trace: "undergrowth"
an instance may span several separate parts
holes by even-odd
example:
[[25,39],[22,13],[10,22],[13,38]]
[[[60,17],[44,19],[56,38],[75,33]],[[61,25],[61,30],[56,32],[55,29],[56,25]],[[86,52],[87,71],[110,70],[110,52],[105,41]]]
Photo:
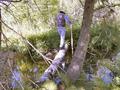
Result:
[[[120,30],[118,25],[116,24],[107,24],[103,22],[102,23],[98,25],[92,26],[91,31],[91,36],[89,44],[88,49],[86,60],[84,64],[84,68],[85,74],[89,69],[90,64],[94,69],[93,73],[95,73],[97,69],[96,67],[96,63],[98,60],[102,60],[101,61],[107,58],[109,58],[109,59],[119,52],[120,48],[120,39],[119,41],[120,35]],[[112,90],[111,87],[118,88],[119,85],[115,85],[117,81],[119,78],[119,69],[111,65],[110,66],[106,64],[104,65],[109,68],[110,68],[110,70],[118,72],[117,76],[116,76],[115,80],[112,84],[112,85],[107,86],[100,80],[99,79],[94,82],[90,82],[86,81],[85,76],[86,75],[80,74],[82,75],[78,81],[74,84],[68,81],[65,76],[62,76],[63,82],[64,80],[67,88],[66,90],[79,90],[77,89],[84,90]],[[39,33],[35,35],[30,35],[27,37],[26,37],[38,50],[44,54],[50,52],[55,49],[58,49],[59,45],[59,36],[56,28],[45,33]],[[19,41],[13,40],[12,44],[9,47],[10,50],[13,50],[18,51],[28,58],[26,60],[27,62],[25,63],[29,63],[30,61],[34,62],[32,60],[33,57],[33,59],[41,62],[41,58],[32,47],[27,44],[21,43]],[[74,51],[77,44],[77,43],[80,31],[80,26],[74,26],[73,29],[74,48]],[[69,44],[70,42],[70,30],[71,29],[67,28],[66,36],[66,40]],[[21,69],[23,66],[24,70],[21,72],[27,72],[27,74],[30,74],[28,69],[25,70],[26,67],[27,69],[27,66],[21,62],[20,61]],[[71,58],[71,53],[70,44],[69,47],[67,54],[66,59],[69,59]],[[41,65],[39,65],[39,68],[43,67],[41,73],[45,70],[46,66],[44,68],[44,63],[41,67]],[[32,58],[30,57],[32,56]],[[68,61],[70,60],[66,60]],[[43,60],[42,62],[44,62]],[[116,63],[118,63],[117,61]],[[29,65],[28,66],[29,68]],[[72,87],[69,87],[70,86]],[[89,88],[90,87],[92,88]]]

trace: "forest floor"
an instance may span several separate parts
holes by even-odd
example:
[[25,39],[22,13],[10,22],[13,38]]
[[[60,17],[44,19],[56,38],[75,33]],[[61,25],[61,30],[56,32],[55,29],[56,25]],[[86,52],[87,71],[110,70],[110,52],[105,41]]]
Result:
[[2,90],[3,87],[7,88],[9,85],[11,73],[11,71],[15,64],[15,53],[11,51],[0,51],[0,90]]

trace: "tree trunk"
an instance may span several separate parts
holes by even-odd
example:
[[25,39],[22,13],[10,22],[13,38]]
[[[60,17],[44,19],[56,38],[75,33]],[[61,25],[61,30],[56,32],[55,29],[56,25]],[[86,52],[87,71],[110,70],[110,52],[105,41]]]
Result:
[[1,41],[2,35],[2,28],[1,17],[1,7],[0,9],[0,48],[1,50],[1,45],[2,39]]
[[38,83],[42,83],[51,77],[50,76],[50,75],[54,75],[57,70],[59,66],[62,62],[64,59],[64,57],[68,48],[68,46],[66,43],[65,48],[66,49],[59,50],[59,51],[55,57],[51,64],[45,71],[40,78],[38,82],[37,80]]
[[68,66],[67,74],[70,79],[74,82],[79,78],[81,70],[82,70],[84,61],[85,59],[86,54],[88,46],[88,45],[90,38],[90,34],[89,32],[92,21],[92,20],[94,9],[95,0],[86,0],[85,3],[84,9],[83,20],[80,34],[78,42],[73,58],[69,67]]

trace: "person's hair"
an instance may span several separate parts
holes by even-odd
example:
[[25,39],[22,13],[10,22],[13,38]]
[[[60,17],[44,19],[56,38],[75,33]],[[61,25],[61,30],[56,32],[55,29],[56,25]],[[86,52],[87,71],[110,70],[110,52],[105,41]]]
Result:
[[63,11],[58,11],[61,13],[65,14],[65,12]]

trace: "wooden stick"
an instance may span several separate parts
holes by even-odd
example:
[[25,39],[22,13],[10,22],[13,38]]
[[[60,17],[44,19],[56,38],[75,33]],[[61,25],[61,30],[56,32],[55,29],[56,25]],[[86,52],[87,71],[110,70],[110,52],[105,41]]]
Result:
[[71,44],[72,56],[73,54],[73,38],[72,27],[71,28]]

